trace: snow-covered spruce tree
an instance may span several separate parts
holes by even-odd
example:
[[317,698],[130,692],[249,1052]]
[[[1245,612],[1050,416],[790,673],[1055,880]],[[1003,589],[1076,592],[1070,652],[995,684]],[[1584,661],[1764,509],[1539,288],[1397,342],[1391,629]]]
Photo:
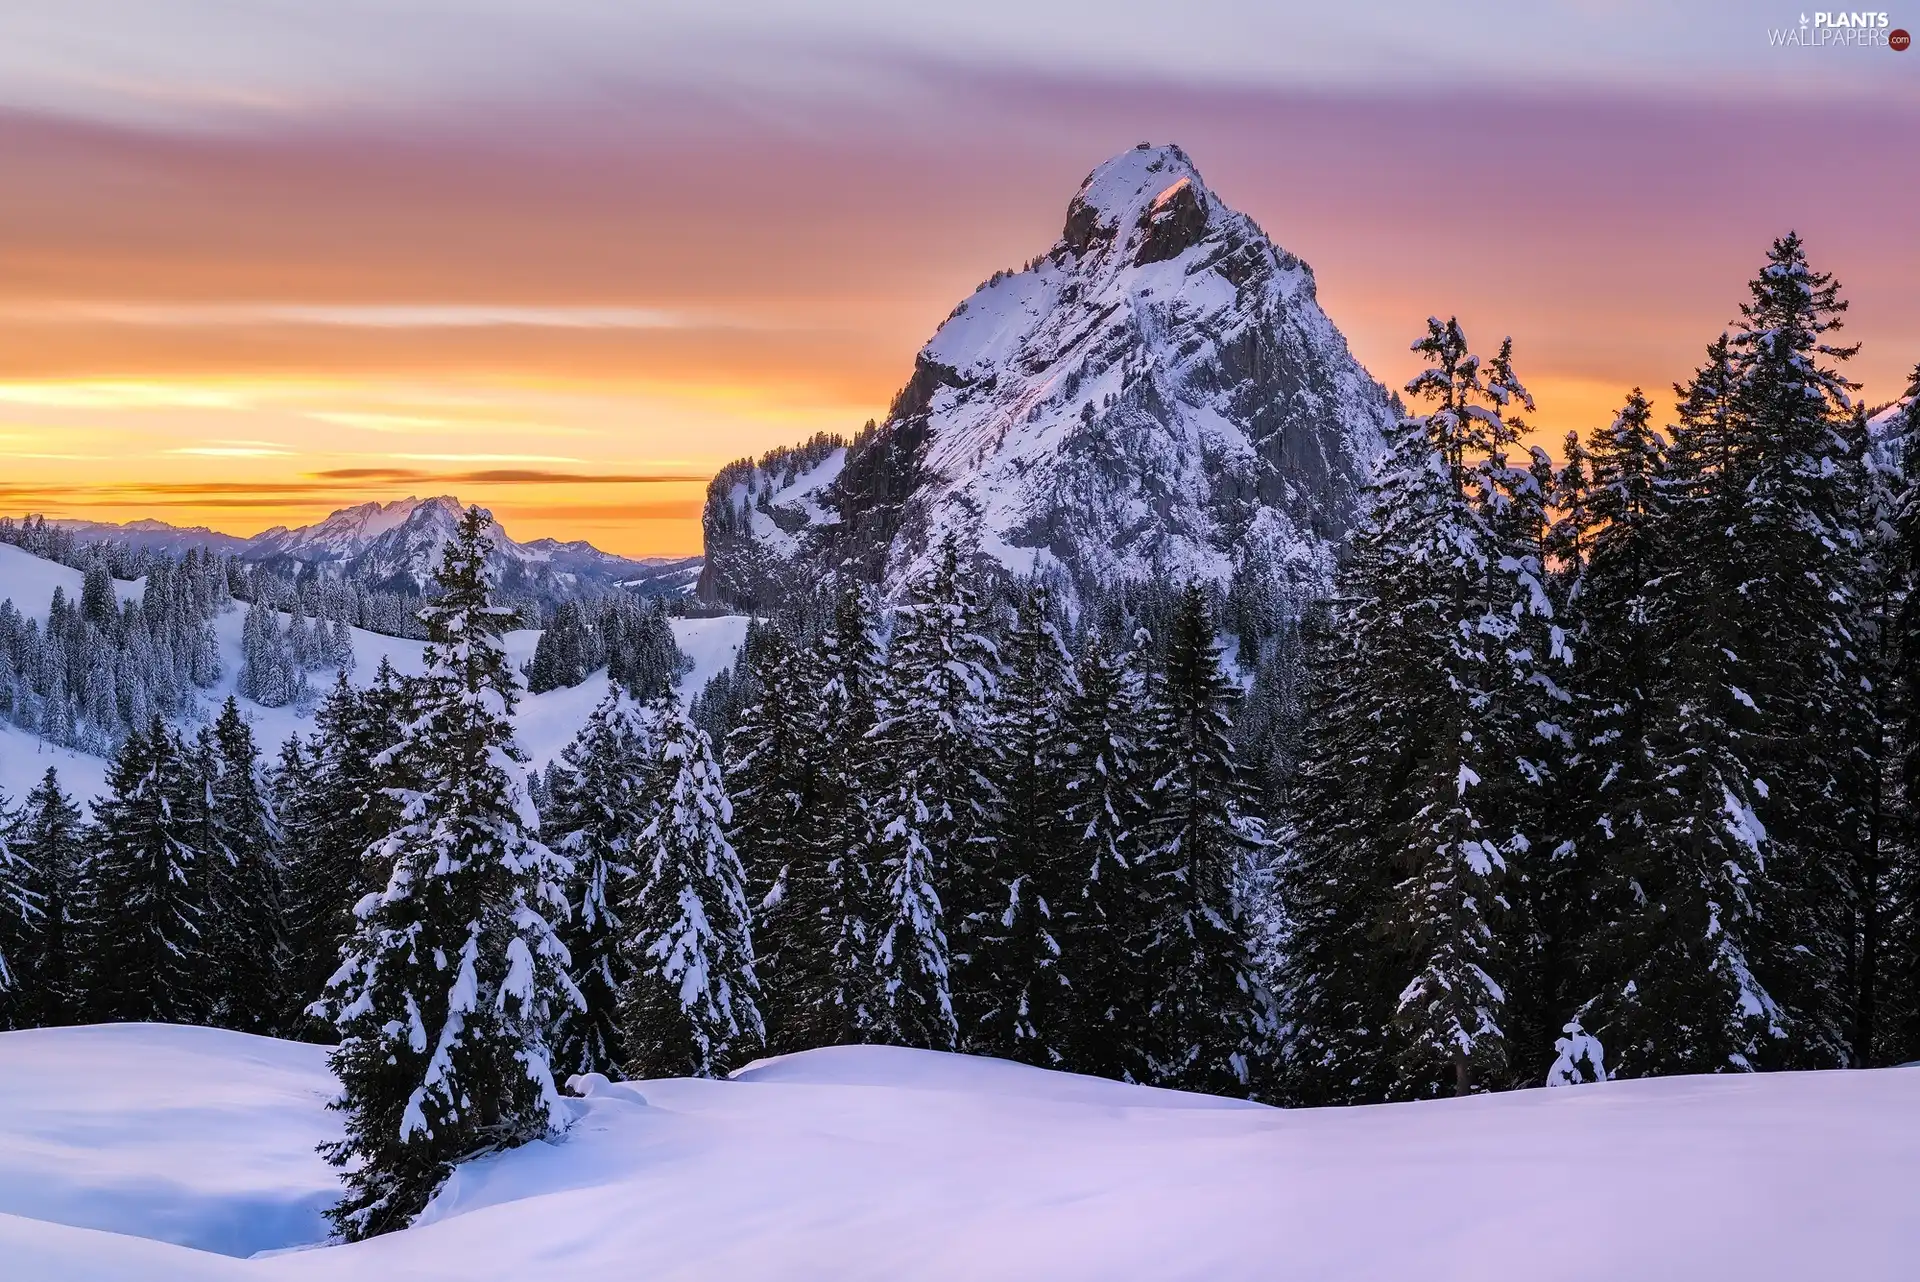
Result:
[[1865,406],[1856,403],[1848,437],[1859,453],[1860,485],[1855,525],[1861,540],[1857,588],[1857,620],[1866,722],[1861,739],[1865,821],[1852,890],[1857,927],[1852,959],[1853,1007],[1849,1039],[1861,1067],[1883,1065],[1882,1012],[1887,1003],[1888,957],[1885,926],[1895,905],[1893,870],[1899,860],[1902,815],[1895,722],[1903,674],[1897,667],[1898,616],[1908,588],[1901,561],[1896,515],[1902,483],[1898,444],[1898,415],[1886,433],[1875,432]]
[[841,587],[830,623],[819,638],[813,664],[819,683],[816,700],[818,817],[811,830],[815,846],[809,863],[821,874],[817,887],[802,883],[792,889],[796,900],[818,893],[817,905],[794,904],[793,912],[816,912],[822,920],[820,938],[825,947],[824,972],[813,1028],[818,1045],[880,1041],[888,1007],[876,951],[887,915],[881,895],[879,830],[875,823],[885,773],[874,731],[879,722],[885,679],[882,648],[876,634],[875,614],[858,584],[849,581]]
[[877,927],[875,952],[880,994],[889,1009],[876,1015],[875,1036],[905,1045],[951,1050],[959,1034],[955,969],[964,964],[987,900],[978,847],[993,803],[988,728],[995,653],[956,543],[950,537],[912,587],[908,601],[897,609],[887,658],[883,718],[871,733],[886,778],[871,812],[878,844],[876,875],[883,905]]
[[[1574,761],[1572,671],[1574,654],[1563,628],[1568,613],[1561,590],[1578,590],[1577,571],[1567,565],[1550,572],[1549,563],[1578,534],[1547,512],[1551,500],[1581,503],[1582,463],[1577,454],[1563,470],[1539,446],[1528,450],[1525,468],[1511,461],[1498,443],[1486,470],[1494,554],[1491,597],[1505,643],[1491,653],[1500,664],[1483,716],[1483,731],[1494,739],[1504,775],[1493,792],[1502,823],[1512,830],[1514,852],[1503,896],[1512,917],[1504,930],[1507,941],[1506,1020],[1510,1039],[1519,1052],[1510,1057],[1508,1078],[1488,1085],[1534,1085],[1562,1026],[1568,979],[1567,924],[1581,908],[1572,836],[1558,786]],[[1503,424],[1513,436],[1525,430],[1524,421],[1511,417]]]
[[1140,866],[1149,740],[1144,684],[1138,652],[1121,655],[1104,635],[1096,633],[1085,641],[1068,688],[1060,736],[1064,902],[1059,911],[1060,964],[1070,1002],[1067,1065],[1072,1071],[1143,1081],[1148,1075],[1144,1013],[1149,1003],[1148,983],[1141,956],[1151,922],[1147,891]]
[[[1522,546],[1530,523],[1511,519],[1522,482],[1504,456],[1518,433],[1504,415],[1511,404],[1531,406],[1511,367],[1510,343],[1489,363],[1471,354],[1457,322],[1432,320],[1415,348],[1433,365],[1407,386],[1433,408],[1398,425],[1342,581],[1333,626],[1325,630],[1315,673],[1333,684],[1315,695],[1319,717],[1294,801],[1279,890],[1292,920],[1281,978],[1288,1090],[1300,1098],[1334,1100],[1411,1097],[1485,1089],[1504,1081],[1509,1059],[1504,1017],[1507,965],[1496,923],[1508,908],[1500,888],[1514,860],[1533,848],[1524,821],[1536,808],[1538,730],[1523,720],[1530,702],[1513,688],[1548,677],[1558,654],[1541,654],[1537,624],[1551,608],[1538,584],[1537,550]],[[1367,1057],[1364,1046],[1391,1057],[1391,1068]]]
[[651,822],[638,834],[634,855],[635,875],[623,907],[630,972],[620,1001],[629,1077],[718,1077],[755,1055],[764,1044],[744,871],[725,834],[732,810],[709,740],[668,693],[649,708],[655,746],[652,776],[646,793]]
[[1549,1080],[1564,1084],[1605,1076],[1605,1043],[1589,1029],[1611,1036],[1612,999],[1627,993],[1620,965],[1634,950],[1626,934],[1639,928],[1635,885],[1654,881],[1644,863],[1660,858],[1649,844],[1650,827],[1664,791],[1651,739],[1664,668],[1657,627],[1670,530],[1668,445],[1652,424],[1652,406],[1636,387],[1609,427],[1596,431],[1579,451],[1589,476],[1578,510],[1564,502],[1566,537],[1560,554],[1579,578],[1567,601],[1581,661],[1574,683],[1573,752],[1559,790],[1571,840],[1544,871],[1557,881],[1557,915],[1545,931],[1560,948],[1563,971],[1550,1001],[1560,1001],[1562,1024]]
[[332,898],[336,879],[322,872],[319,849],[331,819],[320,806],[311,745],[296,735],[286,738],[266,776],[269,794],[278,825],[281,863],[283,970],[279,985],[285,1006],[279,1019],[283,1037],[331,1039],[332,1027],[308,1013],[306,1008],[317,998],[337,961],[354,897],[343,893],[337,903]]
[[[1784,1035],[1776,1003],[1754,974],[1756,881],[1764,874],[1767,830],[1755,811],[1767,792],[1755,769],[1758,727],[1750,695],[1752,653],[1740,589],[1748,570],[1734,548],[1746,498],[1744,455],[1731,403],[1734,378],[1728,343],[1721,338],[1680,396],[1680,416],[1662,474],[1651,479],[1645,510],[1618,497],[1617,488],[1639,485],[1633,473],[1653,466],[1648,442],[1630,437],[1596,453],[1596,501],[1622,524],[1596,534],[1587,587],[1596,709],[1606,718],[1592,722],[1585,738],[1603,771],[1594,818],[1591,909],[1580,954],[1586,994],[1571,1016],[1562,1058],[1549,1074],[1553,1081],[1581,1080],[1598,1074],[1571,1062],[1570,1053],[1583,1050],[1616,1078],[1756,1067],[1765,1044]],[[1602,480],[1616,495],[1600,495]]]
[[1741,630],[1733,648],[1747,679],[1738,683],[1754,714],[1756,786],[1766,787],[1758,813],[1769,834],[1763,878],[1756,882],[1755,976],[1779,1004],[1787,1033],[1767,1062],[1788,1067],[1835,1066],[1851,1062],[1857,868],[1869,821],[1864,734],[1872,718],[1864,692],[1859,600],[1862,536],[1858,526],[1863,448],[1848,440],[1853,387],[1838,368],[1857,349],[1832,344],[1846,305],[1830,275],[1813,271],[1796,234],[1774,241],[1731,335],[1733,458],[1720,482],[1740,485],[1726,547],[1741,575],[1736,587]]
[[[401,803],[390,790],[405,785],[401,775],[411,759],[407,754],[386,755],[400,743],[410,712],[411,689],[383,658],[369,687],[356,690],[342,673],[320,706],[304,778],[285,777],[277,789],[280,814],[301,825],[302,839],[290,852],[287,873],[287,935],[290,952],[289,983],[299,1010],[317,1000],[339,965],[344,941],[357,929],[353,908],[364,896],[382,888],[393,870],[390,859],[376,850],[381,839],[401,826]],[[330,1023],[309,1024],[309,1033],[330,1038],[336,1035]]]
[[612,686],[550,772],[552,794],[542,824],[551,845],[572,860],[573,870],[565,886],[571,914],[561,931],[582,1005],[561,1009],[552,1038],[555,1072],[562,1077],[593,1072],[618,1077],[628,1062],[620,1023],[620,1000],[635,970],[624,948],[626,935],[620,904],[631,887],[642,836],[652,821],[650,788],[654,758],[648,730],[640,708],[622,690]]
[[26,795],[8,841],[25,870],[24,884],[29,904],[37,909],[31,935],[7,954],[19,998],[11,1004],[17,1027],[73,1025],[83,1017],[84,985],[88,971],[78,932],[83,908],[81,889],[83,849],[82,813],[60,787],[56,771],[50,766],[38,784]]
[[436,572],[437,595],[421,613],[429,642],[400,742],[373,760],[377,771],[393,770],[400,822],[367,852],[391,869],[383,888],[364,896],[355,909],[357,927],[317,1009],[334,1022],[342,1038],[330,1061],[342,1088],[332,1106],[345,1114],[346,1136],[324,1150],[342,1170],[347,1193],[329,1214],[337,1230],[353,1240],[404,1227],[420,1212],[458,1161],[548,1134],[565,1116],[552,1077],[547,1036],[558,1007],[579,1002],[553,922],[568,911],[562,886],[569,865],[540,842],[509,720],[515,691],[498,630],[514,611],[490,605],[486,568],[488,516],[469,507]]
[[1497,887],[1528,840],[1511,822],[1516,779],[1510,739],[1490,714],[1508,674],[1503,656],[1519,625],[1504,609],[1510,597],[1500,560],[1503,549],[1491,502],[1504,481],[1504,450],[1516,435],[1503,416],[1509,403],[1531,404],[1511,370],[1508,342],[1484,370],[1455,322],[1429,321],[1429,334],[1414,347],[1432,363],[1407,389],[1434,407],[1417,421],[1428,448],[1406,512],[1385,519],[1405,522],[1396,557],[1415,591],[1400,603],[1400,619],[1431,673],[1408,697],[1424,731],[1397,801],[1405,836],[1388,838],[1402,878],[1393,889],[1389,925],[1405,949],[1410,978],[1395,1000],[1396,1096],[1416,1097],[1448,1090],[1460,1095],[1498,1081],[1508,1065],[1508,1048],[1501,1015],[1507,992],[1494,973],[1505,969],[1492,920],[1505,905]]
[[541,633],[532,658],[526,670],[527,688],[532,693],[580,685],[598,664],[592,662],[593,640],[578,603],[568,600],[557,607],[553,620]]
[[820,731],[813,675],[778,622],[759,626],[752,658],[754,699],[743,710],[728,739],[727,789],[734,805],[730,839],[744,866],[753,907],[757,972],[764,996],[769,1048],[778,1054],[819,1044],[813,1022],[822,1004],[828,946],[825,936],[823,869],[818,860],[821,850],[814,828],[820,818],[818,742]]
[[1886,531],[1878,541],[1887,580],[1882,672],[1891,679],[1883,693],[1884,759],[1882,850],[1883,912],[1870,923],[1880,938],[1879,993],[1870,1063],[1897,1064],[1920,1059],[1920,369],[1918,365],[1881,446],[1887,473]]
[[1072,995],[1062,953],[1064,915],[1084,872],[1074,857],[1064,813],[1067,805],[1063,706],[1073,673],[1044,586],[1032,586],[1018,594],[1014,621],[1005,638],[993,715],[991,776],[999,800],[984,829],[980,857],[987,896],[971,971],[976,977],[980,1011],[967,1039],[970,1050],[1048,1067],[1065,1067],[1073,1044]]
[[0,793],[0,1031],[28,1026],[25,1015],[30,999],[28,959],[44,913],[44,906],[31,889],[32,869],[21,854],[16,853],[9,838],[18,819]]
[[211,729],[213,775],[210,780],[212,839],[208,847],[211,890],[204,933],[208,972],[209,1018],[218,1026],[267,1035],[287,1026],[294,1002],[285,990],[287,972],[281,832],[270,802],[251,728],[231,696]]
[[1392,696],[1396,678],[1429,680],[1395,623],[1403,580],[1388,537],[1394,528],[1384,496],[1405,486],[1409,467],[1427,448],[1419,428],[1403,422],[1392,440],[1394,449],[1368,519],[1356,530],[1332,599],[1311,609],[1303,627],[1309,658],[1306,751],[1289,790],[1278,872],[1278,893],[1286,911],[1285,937],[1274,982],[1282,1034],[1276,1071],[1278,1095],[1289,1104],[1311,1106],[1375,1102],[1389,1097],[1394,1076],[1390,1036],[1397,994],[1405,984],[1404,959],[1385,932],[1398,876],[1388,837],[1389,816],[1396,813],[1409,742],[1404,703]]
[[194,775],[187,745],[156,715],[145,730],[130,734],[108,771],[108,795],[97,804],[89,876],[90,910],[85,930],[91,972],[86,1017],[93,1022],[151,1021],[197,1023],[205,1010],[203,863],[208,853],[195,844],[204,834],[201,805],[206,783]]
[[1235,757],[1231,741],[1231,709],[1240,689],[1224,672],[1205,590],[1198,583],[1188,585],[1170,627],[1163,669],[1153,691],[1155,764],[1142,864],[1152,916],[1141,950],[1149,987],[1147,1047],[1154,1080],[1163,1085],[1222,1094],[1246,1094],[1257,1058],[1266,1050],[1273,1032],[1271,1002],[1248,947],[1246,883],[1268,844],[1262,826],[1248,807],[1254,790]]

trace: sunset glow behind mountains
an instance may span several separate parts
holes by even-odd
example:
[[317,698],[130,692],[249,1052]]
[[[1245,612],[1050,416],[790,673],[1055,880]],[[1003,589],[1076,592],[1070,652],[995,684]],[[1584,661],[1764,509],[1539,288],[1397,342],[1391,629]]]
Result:
[[[1766,47],[1762,19],[1719,6],[1720,37],[1696,16],[1674,39],[1737,42],[1714,75],[1662,78],[1657,55],[1629,80],[1609,62],[1534,50],[1490,26],[1512,59],[1437,44],[1434,84],[1387,80],[1358,55],[1314,69],[1283,51],[1202,81],[1189,71],[1232,50],[1211,36],[1182,53],[1054,34],[1026,49],[904,18],[898,46],[829,48],[778,29],[624,28],[632,61],[576,51],[575,77],[525,82],[481,36],[441,48],[416,84],[393,79],[378,47],[336,47],[322,25],[263,58],[225,5],[179,0],[171,35],[63,19],[0,21],[0,158],[0,510],[122,521],[145,516],[248,534],[374,497],[450,492],[491,506],[520,537],[584,538],[632,556],[697,552],[703,479],[731,458],[880,416],[938,322],[984,278],[1050,247],[1074,187],[1092,164],[1139,139],[1180,142],[1216,189],[1316,270],[1321,301],[1371,372],[1393,387],[1413,372],[1407,348],[1429,313],[1457,313],[1483,347],[1511,331],[1544,441],[1603,423],[1635,383],[1662,400],[1724,323],[1771,237],[1795,226],[1853,302],[1846,339],[1866,343],[1853,371],[1871,404],[1896,396],[1920,351],[1908,146],[1920,132],[1920,55],[1860,55],[1859,74],[1799,74]],[[423,4],[347,7],[403,43]],[[575,2],[553,8],[554,41],[608,19],[601,6]],[[121,78],[71,72],[77,41],[125,61]],[[657,75],[672,37],[711,56]],[[243,77],[229,68],[225,42],[251,50]]]

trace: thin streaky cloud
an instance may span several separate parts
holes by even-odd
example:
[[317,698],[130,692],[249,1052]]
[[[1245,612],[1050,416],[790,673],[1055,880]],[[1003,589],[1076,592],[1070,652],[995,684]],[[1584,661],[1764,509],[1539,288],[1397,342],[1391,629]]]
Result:
[[408,303],[342,304],[226,302],[212,303],[55,302],[12,305],[0,311],[0,316],[42,323],[68,321],[155,327],[213,328],[270,325],[389,329],[533,328],[638,330],[741,327],[740,321],[645,307],[589,305],[470,304]]
[[363,431],[398,434],[433,433],[449,431],[467,426],[445,419],[421,415],[350,411],[305,411],[305,417]]
[[391,456],[405,461],[463,463],[558,463],[577,464],[585,461],[578,458],[567,456],[524,454],[464,453],[399,453]]
[[215,458],[273,458],[294,456],[296,451],[277,445],[265,443],[214,443],[208,444],[173,448],[164,452],[176,455]]
[[104,409],[147,408],[233,409],[246,408],[249,402],[240,395],[215,388],[156,382],[126,382],[105,380],[0,383],[0,402],[48,408]]
[[379,480],[440,485],[475,484],[567,484],[572,485],[705,483],[711,478],[702,472],[624,474],[620,473],[591,474],[524,469],[503,469],[448,473],[438,473],[408,469],[373,467],[355,467],[323,470],[307,474],[316,479],[341,480]]

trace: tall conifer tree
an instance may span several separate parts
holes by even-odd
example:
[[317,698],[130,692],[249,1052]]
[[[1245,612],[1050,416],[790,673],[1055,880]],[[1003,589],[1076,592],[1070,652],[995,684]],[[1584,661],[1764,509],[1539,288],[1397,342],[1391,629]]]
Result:
[[1894,469],[1885,555],[1889,574],[1897,579],[1888,611],[1887,667],[1894,678],[1885,696],[1887,853],[1884,863],[1885,909],[1876,925],[1882,940],[1881,993],[1872,1063],[1895,1064],[1920,1059],[1920,369],[1918,365],[1885,436],[1884,453]]
[[1072,675],[1068,655],[1051,616],[1047,590],[1035,585],[1016,598],[1016,617],[1005,641],[994,709],[992,776],[997,803],[985,829],[980,858],[986,888],[974,969],[979,989],[979,1014],[967,1037],[970,1049],[1047,1067],[1064,1066],[1071,1051],[1071,998],[1068,973],[1063,965],[1064,914],[1076,887],[1065,816],[1067,802],[1063,704]]
[[774,621],[757,628],[751,687],[756,693],[730,734],[726,786],[734,808],[729,837],[745,869],[755,918],[756,965],[764,995],[770,1045],[777,1053],[808,1048],[815,1034],[813,1023],[824,998],[826,947],[820,845],[815,828],[821,819],[818,717],[812,675],[783,626]]
[[560,931],[570,958],[570,972],[582,998],[580,1008],[562,1008],[554,1035],[555,1073],[619,1075],[628,1064],[620,1016],[620,1000],[631,980],[635,965],[626,952],[622,902],[630,892],[645,833],[653,818],[651,791],[653,752],[649,732],[639,709],[622,689],[612,686],[551,772],[553,794],[543,824],[552,845],[572,861],[573,871],[566,884],[571,916]]
[[204,850],[196,844],[205,836],[200,804],[206,783],[195,776],[187,745],[156,715],[145,730],[129,735],[108,772],[108,796],[96,804],[95,844],[89,873],[91,909],[86,934],[92,965],[87,1018],[100,1022],[145,1021],[191,1023],[199,1021],[206,1007]]
[[692,723],[669,693],[653,704],[654,770],[647,797],[652,819],[636,841],[636,876],[624,910],[630,932],[626,947],[631,970],[622,998],[622,1023],[629,1075],[638,1078],[685,1076],[718,1077],[756,1054],[764,1043],[744,871],[725,834],[732,810],[707,735]]
[[856,583],[843,584],[830,621],[820,637],[814,663],[820,683],[814,710],[817,718],[818,818],[811,828],[815,846],[810,863],[820,874],[817,885],[802,880],[790,888],[791,911],[818,915],[825,971],[812,1028],[818,1045],[877,1040],[888,1004],[876,952],[887,914],[881,895],[881,830],[877,824],[886,771],[877,735],[885,682],[884,658],[866,597]]
[[1506,460],[1518,434],[1508,408],[1532,403],[1512,370],[1510,342],[1489,362],[1472,355],[1457,322],[1432,320],[1415,349],[1432,364],[1407,387],[1431,409],[1398,425],[1342,582],[1337,626],[1320,632],[1318,714],[1280,879],[1291,935],[1281,976],[1290,1089],[1302,1098],[1333,1101],[1471,1091],[1505,1083],[1510,1063],[1505,1011],[1512,972],[1498,928],[1510,905],[1501,892],[1515,862],[1533,852],[1540,777],[1538,726],[1528,724],[1528,687],[1550,687],[1556,636],[1539,625],[1552,617],[1539,559],[1538,481]]
[[1137,1080],[1149,1078],[1144,1014],[1150,986],[1142,954],[1152,921],[1143,865],[1149,737],[1144,676],[1139,651],[1121,655],[1103,635],[1095,634],[1084,645],[1067,698],[1061,737],[1063,856],[1067,861],[1060,921],[1061,966],[1071,1003],[1068,1061],[1074,1071]]
[[212,829],[208,863],[216,870],[206,932],[210,1017],[220,1026],[253,1033],[274,1033],[288,1024],[293,1000],[286,990],[287,966],[283,873],[279,825],[270,803],[251,728],[231,696],[211,729],[214,772],[209,783]]
[[51,766],[25,798],[10,838],[14,855],[25,867],[24,889],[31,914],[31,934],[8,957],[19,997],[15,1005],[17,1027],[59,1026],[79,1022],[83,1015],[84,986],[88,972],[80,932],[85,907],[82,893],[83,829],[81,811],[60,787],[56,771]]
[[[990,759],[988,715],[996,656],[956,542],[949,538],[914,584],[907,602],[897,610],[887,658],[883,718],[872,733],[887,775],[873,810],[881,916],[876,925],[876,969],[884,1013],[877,1016],[876,1037],[902,1044],[952,1050],[959,1035],[958,970],[966,964],[986,898],[980,846],[994,797],[986,769]],[[977,1011],[982,1003],[969,999],[967,1011]]]
[[420,613],[429,633],[425,673],[416,683],[401,742],[374,759],[377,769],[393,768],[401,820],[367,855],[391,868],[383,888],[364,896],[354,909],[358,924],[320,1006],[342,1034],[331,1063],[343,1089],[333,1106],[346,1115],[346,1136],[325,1151],[343,1169],[348,1192],[330,1214],[337,1229],[355,1240],[403,1227],[418,1214],[457,1162],[550,1133],[565,1121],[546,1040],[558,1006],[580,1003],[553,921],[565,919],[567,862],[542,844],[509,720],[515,694],[499,632],[515,611],[490,604],[486,569],[489,517],[470,507],[436,574],[437,597]]
[[1163,673],[1155,688],[1155,773],[1144,863],[1153,915],[1144,945],[1144,967],[1152,982],[1148,1047],[1154,1075],[1162,1085],[1221,1093],[1245,1093],[1272,1030],[1270,1004],[1249,949],[1246,880],[1267,842],[1259,821],[1247,808],[1253,789],[1235,757],[1231,742],[1231,709],[1240,690],[1224,673],[1208,603],[1202,586],[1189,584],[1170,627]]
[[24,856],[16,852],[10,839],[17,819],[0,793],[0,1030],[30,1026],[25,1018],[30,999],[30,957],[45,909],[39,897],[32,891],[33,871]]

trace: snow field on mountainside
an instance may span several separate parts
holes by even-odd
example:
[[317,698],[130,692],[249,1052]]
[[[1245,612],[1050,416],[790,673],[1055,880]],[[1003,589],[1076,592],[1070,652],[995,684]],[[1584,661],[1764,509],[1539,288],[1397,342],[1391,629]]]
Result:
[[[285,1251],[313,1243],[327,1175],[310,1151],[336,1124],[319,1106],[331,1088],[320,1049],[201,1029],[134,1025],[0,1034],[0,1256],[9,1278],[61,1280],[539,1282],[616,1278],[882,1282],[925,1279],[1169,1280],[1552,1279],[1907,1279],[1920,1248],[1911,1192],[1920,1185],[1920,1070],[1671,1079],[1346,1110],[1284,1111],[931,1052],[848,1046],[758,1062],[725,1081],[584,1082],[568,1134],[464,1165],[415,1228],[362,1244]],[[249,1261],[175,1245],[187,1241],[236,1253],[248,1247],[279,1252]]]
[[[82,802],[104,793],[107,761],[52,745],[0,721],[0,795],[15,802],[37,783],[49,764],[58,769],[63,788]],[[514,718],[517,740],[535,767],[542,767],[560,753],[607,690],[603,672],[578,686],[529,695],[522,692]],[[0,599],[10,599],[24,616],[44,621],[55,586],[77,602],[85,579],[81,572],[0,543]],[[694,665],[678,684],[682,700],[691,699],[717,672],[733,663],[749,622],[743,615],[669,620],[677,642]],[[333,673],[316,669],[307,674],[315,699],[305,706],[265,707],[240,698],[264,757],[271,761],[286,737],[313,732],[313,709],[333,683]],[[357,685],[367,685],[384,657],[403,676],[422,672],[425,642],[352,629],[355,663],[350,679]],[[248,606],[238,601],[213,622],[221,660],[221,677],[212,689],[199,692],[202,704],[212,713],[236,689],[242,664],[242,632]],[[516,673],[530,660],[540,632],[522,629],[505,636],[510,665]],[[121,601],[140,599],[142,582],[116,581],[115,590]]]

